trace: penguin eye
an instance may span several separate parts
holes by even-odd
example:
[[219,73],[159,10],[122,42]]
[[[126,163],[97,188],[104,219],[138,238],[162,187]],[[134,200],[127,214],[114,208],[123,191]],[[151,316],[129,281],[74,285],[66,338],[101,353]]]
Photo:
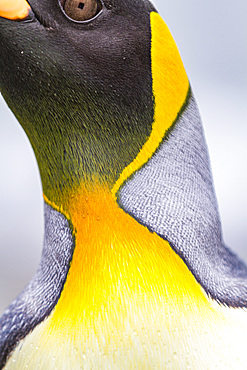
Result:
[[61,5],[63,9],[65,14],[71,19],[78,22],[82,22],[90,20],[96,16],[102,9],[102,4],[101,0],[61,0]]

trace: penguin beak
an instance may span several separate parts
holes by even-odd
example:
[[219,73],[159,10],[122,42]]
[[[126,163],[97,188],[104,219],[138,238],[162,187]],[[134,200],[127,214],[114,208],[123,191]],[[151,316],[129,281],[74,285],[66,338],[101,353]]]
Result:
[[31,9],[30,5],[28,4],[26,0],[0,0],[0,17],[12,20],[23,20],[27,18]]

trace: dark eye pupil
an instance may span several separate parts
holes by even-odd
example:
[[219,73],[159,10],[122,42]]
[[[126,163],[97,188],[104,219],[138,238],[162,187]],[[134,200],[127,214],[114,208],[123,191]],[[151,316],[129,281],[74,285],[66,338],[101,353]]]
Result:
[[78,6],[78,8],[82,10],[84,7],[84,3],[80,2]]

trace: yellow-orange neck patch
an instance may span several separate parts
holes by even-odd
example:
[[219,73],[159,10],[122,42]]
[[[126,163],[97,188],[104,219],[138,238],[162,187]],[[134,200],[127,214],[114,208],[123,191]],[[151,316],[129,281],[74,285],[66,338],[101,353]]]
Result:
[[81,189],[82,196],[78,196],[71,201],[70,208],[67,212],[74,227],[76,246],[64,289],[50,320],[51,330],[55,329],[59,330],[63,327],[76,330],[78,326],[86,330],[96,330],[96,322],[100,321],[102,329],[104,322],[113,327],[120,324],[119,319],[124,326],[124,321],[129,315],[128,311],[130,303],[141,310],[143,306],[160,305],[166,302],[176,311],[178,307],[187,307],[197,305],[202,309],[208,302],[201,288],[183,262],[171,248],[167,242],[141,225],[130,216],[120,209],[109,191],[99,187],[92,192]]

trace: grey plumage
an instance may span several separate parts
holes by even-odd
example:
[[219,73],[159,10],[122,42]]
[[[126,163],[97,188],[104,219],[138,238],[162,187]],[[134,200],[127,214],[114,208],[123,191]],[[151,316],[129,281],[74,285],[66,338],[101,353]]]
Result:
[[207,149],[200,116],[193,95],[191,95],[187,106],[168,136],[147,164],[130,179],[121,190],[119,196],[119,202],[124,209],[140,222],[169,242],[185,262],[196,278],[211,297],[224,304],[231,306],[242,307],[247,305],[247,269],[244,263],[234,254],[226,248],[222,239],[221,224],[214,190]]
[[53,209],[49,205],[45,204],[45,231],[44,246],[41,261],[35,276],[19,296],[15,299],[4,313],[0,319],[0,369],[3,360],[12,350],[18,341],[23,338],[52,311],[59,298],[66,279],[74,248],[74,242],[71,230],[68,222],[63,215]]

